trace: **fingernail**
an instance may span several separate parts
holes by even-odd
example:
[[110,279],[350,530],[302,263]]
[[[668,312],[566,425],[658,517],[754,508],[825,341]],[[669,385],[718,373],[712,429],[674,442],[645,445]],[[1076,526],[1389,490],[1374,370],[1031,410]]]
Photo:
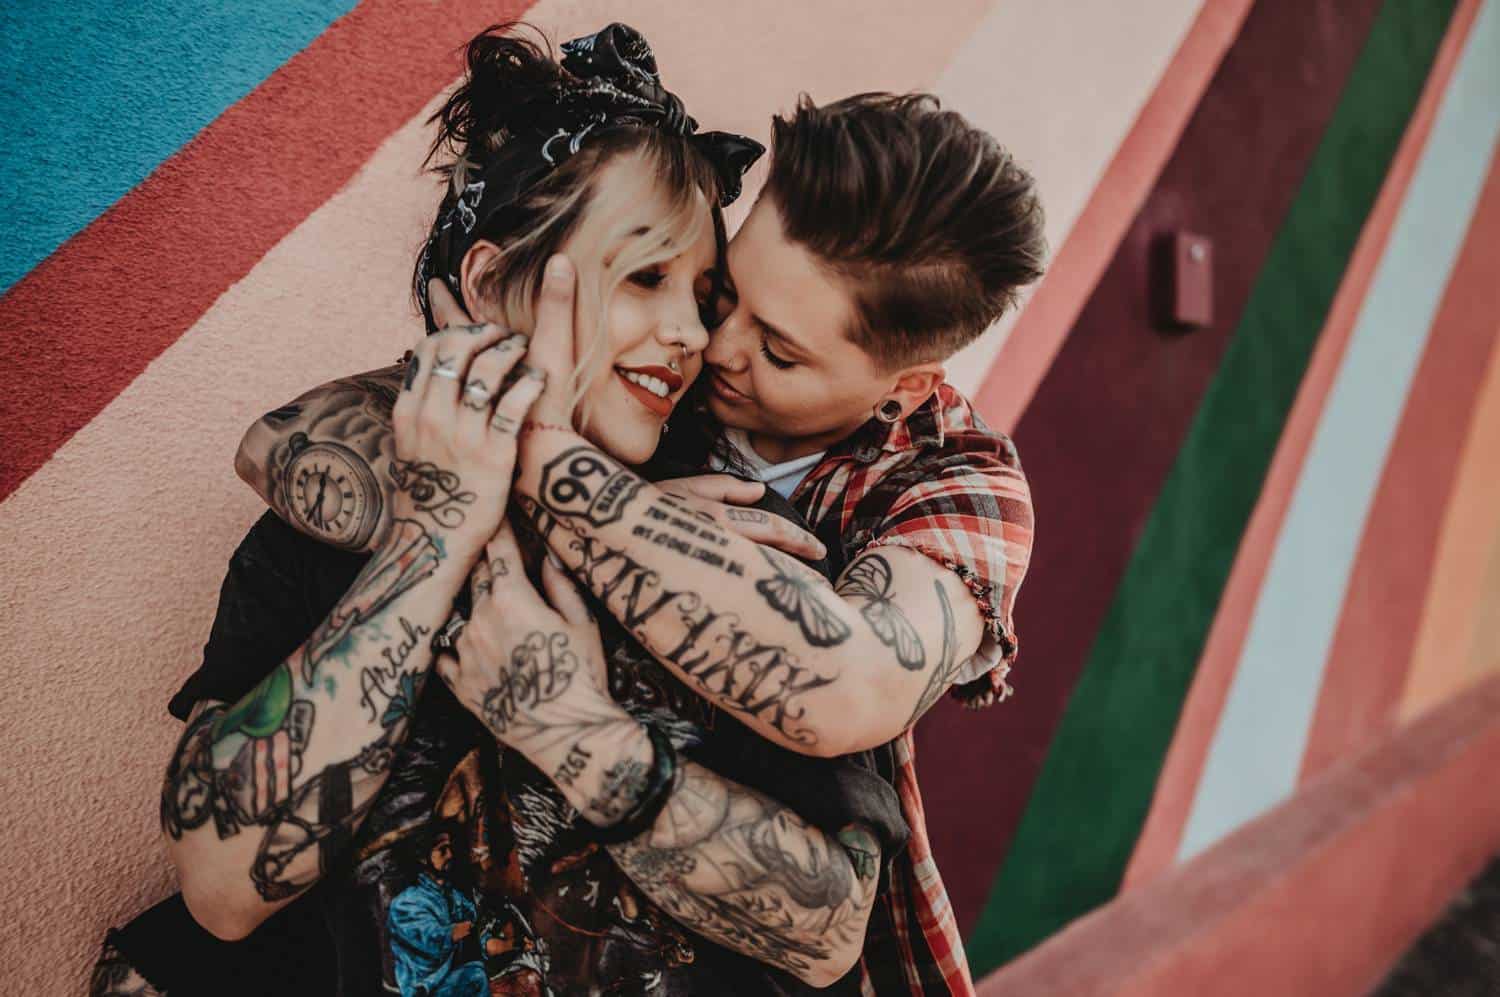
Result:
[[550,280],[559,281],[571,276],[572,270],[571,263],[565,255],[557,254],[551,257],[546,268],[546,275]]
[[543,369],[528,365],[524,368],[524,376],[544,383],[547,379],[547,372]]
[[565,570],[564,565],[553,551],[549,549],[546,556],[549,563],[556,569],[563,571]]

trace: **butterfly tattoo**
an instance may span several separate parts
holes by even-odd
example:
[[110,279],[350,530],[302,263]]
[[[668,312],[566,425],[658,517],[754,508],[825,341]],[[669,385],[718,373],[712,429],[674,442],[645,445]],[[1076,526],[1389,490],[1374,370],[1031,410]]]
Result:
[[816,581],[793,573],[799,567],[783,555],[762,547],[760,551],[776,573],[773,578],[758,581],[755,588],[777,612],[787,619],[797,623],[805,639],[816,647],[828,647],[843,643],[851,634],[851,628],[822,602]]
[[888,560],[877,554],[868,554],[854,562],[839,581],[838,589],[839,595],[859,597],[866,601],[860,612],[881,641],[894,650],[899,665],[908,670],[918,671],[926,665],[925,649],[919,634],[891,597],[892,573]]

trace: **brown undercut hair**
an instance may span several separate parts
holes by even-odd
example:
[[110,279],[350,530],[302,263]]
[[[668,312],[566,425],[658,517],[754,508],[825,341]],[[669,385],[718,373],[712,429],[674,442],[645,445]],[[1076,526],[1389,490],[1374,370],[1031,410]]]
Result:
[[818,107],[804,94],[791,116],[773,118],[771,165],[766,189],[777,208],[787,237],[806,249],[852,287],[855,313],[848,336],[886,370],[946,357],[976,338],[1015,303],[1021,288],[1041,277],[1046,250],[1043,213],[1033,178],[990,136],[927,94],[865,93]]

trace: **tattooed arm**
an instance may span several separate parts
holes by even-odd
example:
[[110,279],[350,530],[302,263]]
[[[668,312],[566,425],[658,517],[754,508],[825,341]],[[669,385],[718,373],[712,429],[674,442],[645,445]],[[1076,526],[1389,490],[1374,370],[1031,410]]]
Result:
[[359,825],[382,784],[431,662],[429,638],[446,620],[457,592],[505,512],[515,453],[514,430],[541,388],[539,379],[527,378],[495,401],[487,388],[483,405],[473,385],[498,384],[522,352],[516,339],[497,345],[499,330],[477,328],[438,335],[418,346],[394,410],[398,454],[390,467],[398,488],[391,523],[374,555],[311,638],[233,705],[212,704],[196,711],[170,762],[162,792],[161,817],[186,902],[196,919],[219,938],[240,938],[320,877]]
[[983,630],[977,601],[955,574],[922,554],[890,546],[867,552],[851,563],[835,586],[795,560],[730,532],[722,523],[647,482],[574,433],[552,429],[527,436],[515,487],[516,497],[554,553],[657,658],[706,699],[730,711],[766,738],[801,753],[832,757],[883,744],[911,726],[951,683],[961,665],[978,649]]
[[[834,836],[813,827],[781,803],[691,762],[682,761],[672,794],[651,828],[634,840],[606,847],[637,887],[687,928],[722,945],[823,987],[842,977],[859,958],[879,879],[880,847],[873,833],[853,823]],[[437,670],[456,696],[502,743],[521,752],[546,773],[585,819],[602,827],[616,823],[635,806],[645,788],[654,750],[643,726],[609,697],[599,677],[604,667],[597,632],[580,598],[560,572],[545,566],[542,580],[557,612],[543,602],[519,569],[495,573],[494,567],[520,563],[508,526],[491,542],[476,574],[474,612],[457,643],[457,656],[440,659]]]
[[402,385],[404,366],[397,365],[329,382],[264,415],[244,434],[235,458],[236,473],[289,525],[329,544],[356,551],[374,550],[388,528],[397,485],[389,472],[395,456],[392,411]]

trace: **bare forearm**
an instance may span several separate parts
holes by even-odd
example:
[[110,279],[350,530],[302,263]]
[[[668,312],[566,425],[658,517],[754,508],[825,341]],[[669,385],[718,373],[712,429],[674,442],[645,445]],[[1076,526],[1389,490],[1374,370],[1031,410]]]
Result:
[[423,523],[398,518],[388,538],[310,639],[237,704],[213,706],[193,719],[175,751],[162,789],[162,820],[189,904],[212,931],[229,937],[244,933],[323,875],[329,858],[347,842],[386,779],[390,754],[402,738],[431,664],[430,637],[445,621],[468,568]]

